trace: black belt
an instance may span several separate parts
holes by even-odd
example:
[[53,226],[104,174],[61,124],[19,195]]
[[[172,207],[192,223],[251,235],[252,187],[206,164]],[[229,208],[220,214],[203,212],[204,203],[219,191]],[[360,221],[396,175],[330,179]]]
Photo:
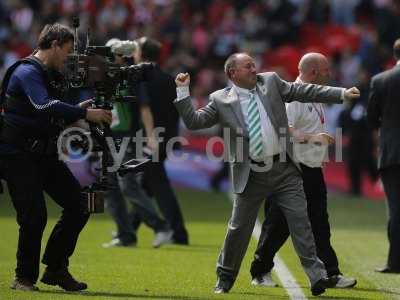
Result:
[[[273,155],[272,159],[274,163],[277,162],[286,162],[288,161],[286,152],[283,156],[281,160],[281,153],[278,154],[274,155]],[[256,165],[260,167],[262,167],[266,166],[266,165],[265,161],[256,161],[252,159],[250,159],[251,163]]]

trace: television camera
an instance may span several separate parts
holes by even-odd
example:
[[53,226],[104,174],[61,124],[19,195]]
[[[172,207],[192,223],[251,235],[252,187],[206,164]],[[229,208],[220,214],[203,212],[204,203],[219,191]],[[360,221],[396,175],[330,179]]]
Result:
[[[74,36],[74,51],[68,58],[64,74],[69,89],[90,89],[94,94],[93,107],[111,110],[114,102],[132,102],[136,100],[135,91],[140,82],[148,80],[151,76],[153,64],[149,63],[143,63],[134,65],[124,66],[117,64],[113,61],[114,56],[110,47],[104,46],[90,46],[89,29],[87,33],[86,44],[82,54],[78,53],[78,36],[79,18],[75,17],[72,23],[75,31]],[[89,123],[90,130],[89,134],[94,143],[93,152],[101,153],[101,163],[100,174],[97,181],[83,189],[87,196],[88,206],[88,211],[92,213],[104,212],[104,202],[103,197],[104,191],[114,188],[108,182],[108,168],[113,164],[109,146],[107,143],[108,137],[112,137],[111,130],[108,125],[99,126],[93,123]],[[121,176],[129,172],[141,172],[150,158],[141,158],[139,159],[132,159],[122,164],[117,171]],[[88,146],[77,141],[74,145],[84,148]],[[119,144],[114,141],[115,145],[115,149],[119,150]]]

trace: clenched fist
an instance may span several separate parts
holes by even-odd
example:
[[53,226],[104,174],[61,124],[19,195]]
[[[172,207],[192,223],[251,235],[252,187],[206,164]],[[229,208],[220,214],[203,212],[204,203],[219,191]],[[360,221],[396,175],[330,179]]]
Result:
[[190,75],[187,73],[179,73],[176,77],[175,82],[177,87],[189,86],[190,82]]
[[347,100],[354,100],[360,97],[360,91],[355,87],[351,87],[353,88],[346,89],[344,93],[344,99]]

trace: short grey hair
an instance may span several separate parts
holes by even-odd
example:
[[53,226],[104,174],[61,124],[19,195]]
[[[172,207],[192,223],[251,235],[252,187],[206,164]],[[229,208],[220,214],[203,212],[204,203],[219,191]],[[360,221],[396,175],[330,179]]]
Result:
[[224,71],[228,78],[230,78],[230,74],[229,73],[230,69],[231,69],[235,68],[236,64],[237,57],[242,53],[233,53],[235,54],[231,54],[226,60],[224,66]]

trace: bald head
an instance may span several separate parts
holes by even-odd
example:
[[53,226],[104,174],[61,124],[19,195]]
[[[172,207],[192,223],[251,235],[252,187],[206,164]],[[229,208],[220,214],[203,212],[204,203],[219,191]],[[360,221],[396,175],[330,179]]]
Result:
[[307,73],[311,71],[313,69],[318,69],[321,62],[326,61],[327,63],[327,60],[325,56],[319,53],[306,53],[301,59],[298,66],[300,72],[303,73]]
[[324,85],[328,83],[329,79],[329,64],[327,58],[323,55],[319,53],[315,53],[311,52],[313,53],[308,53],[303,56],[300,61],[298,67],[299,71],[299,75],[302,81],[309,83],[321,84]]

